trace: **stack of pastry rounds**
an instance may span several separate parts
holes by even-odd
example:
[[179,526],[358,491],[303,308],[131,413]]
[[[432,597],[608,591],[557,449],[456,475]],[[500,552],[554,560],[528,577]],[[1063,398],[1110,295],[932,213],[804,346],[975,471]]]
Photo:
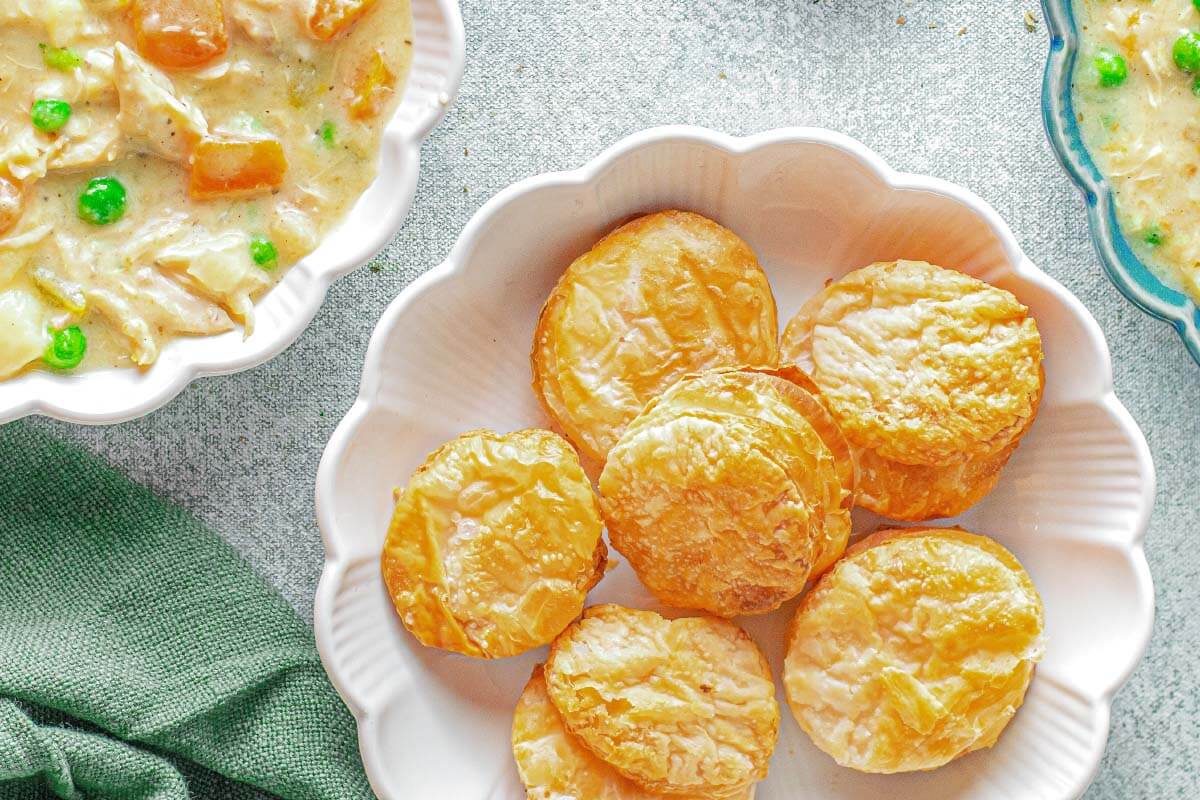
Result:
[[398,496],[382,557],[383,577],[404,626],[424,644],[484,658],[511,656],[548,643],[580,614],[587,591],[603,576],[607,554],[597,500],[574,450],[561,437],[548,431],[532,429],[503,435],[483,430],[464,433],[430,455]]
[[842,554],[849,536],[855,469],[846,440],[804,376],[797,371],[718,370],[684,378],[651,403],[628,426],[610,453],[599,481],[604,516],[613,546],[627,557],[641,580],[661,601],[672,606],[701,609],[725,617],[769,612],[800,592],[812,574],[821,571]]
[[[1042,650],[1043,610],[1036,588],[1014,556],[991,539],[951,528],[888,529],[848,547],[855,504],[893,519],[914,521],[957,515],[988,494],[1037,413],[1043,390],[1042,344],[1036,323],[1013,294],[953,270],[911,260],[872,264],[828,285],[802,307],[777,344],[775,303],[765,275],[747,244],[711,219],[665,210],[622,225],[570,265],[549,296],[538,321],[531,354],[534,392],[565,439],[549,431],[467,432],[431,454],[398,497],[382,558],[384,579],[403,624],[424,644],[483,658],[509,657],[552,642],[546,663],[535,670],[514,711],[511,746],[530,800],[751,800],[777,743],[779,711],[768,663],[748,635],[724,618],[771,612],[816,580],[797,610],[788,634],[783,682],[794,717],[819,748],[847,767],[874,774],[927,770],[994,743],[1021,705]],[[605,524],[612,544],[661,603],[713,615],[676,620],[616,605],[582,606],[606,567]],[[588,477],[598,473],[598,499]]]
[[1028,575],[1013,555],[993,540],[957,529],[883,529],[855,544],[804,598],[791,625],[783,678],[788,700],[796,719],[817,746],[843,765],[865,772],[890,773],[934,769],[966,753],[993,745],[1020,705],[1042,652],[1044,619],[1041,599]]
[[614,230],[568,267],[546,301],[538,321],[531,354],[532,386],[547,414],[585,456],[600,465],[628,422],[652,399],[685,375],[710,368],[746,365],[773,366],[778,362],[776,303],[766,277],[750,247],[730,230],[700,215],[679,211],[665,211],[643,216]]
[[806,303],[783,333],[783,360],[796,363],[812,377],[856,453],[861,472],[861,505],[892,519],[916,521],[960,514],[989,492],[1036,414],[1043,388],[1041,339],[1035,321],[1011,293],[961,273],[922,262],[900,261],[869,265],[833,282]]
[[749,637],[732,623],[709,617],[668,620],[653,612],[604,605],[592,607],[556,640],[543,670],[536,670],[519,701],[513,724],[513,750],[530,798],[578,797],[593,800],[650,800],[654,798],[692,798],[696,800],[743,800],[753,795],[753,784],[764,778],[778,735],[779,711],[767,661]]

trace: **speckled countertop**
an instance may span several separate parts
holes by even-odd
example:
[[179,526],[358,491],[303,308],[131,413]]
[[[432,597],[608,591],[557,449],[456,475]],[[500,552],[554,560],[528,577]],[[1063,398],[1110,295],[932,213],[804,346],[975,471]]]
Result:
[[148,418],[119,426],[87,429],[46,421],[37,423],[82,443],[221,531],[308,616],[323,556],[313,511],[312,486],[323,443],[353,401],[370,330],[388,302],[418,274],[441,261],[475,208],[508,184],[539,172],[575,167],[621,136],[658,123],[693,123],[740,134],[793,124],[826,126],[859,138],[898,169],[934,175],[973,189],[1001,212],[1032,259],[1081,298],[1102,325],[1114,355],[1117,392],[1148,436],[1158,471],[1158,498],[1146,547],[1157,586],[1158,618],[1149,654],[1116,701],[1109,749],[1088,800],[1200,798],[1200,479],[1200,373],[1170,329],[1138,312],[1105,280],[1089,243],[1081,198],[1060,169],[1044,139],[1039,114],[1040,80],[1048,41],[1042,24],[1029,31],[1023,14],[1037,5],[975,0],[464,0],[469,64],[459,100],[426,145],[415,208],[404,229],[376,261],[336,284],[319,316],[297,343],[273,362],[237,376],[204,379]]

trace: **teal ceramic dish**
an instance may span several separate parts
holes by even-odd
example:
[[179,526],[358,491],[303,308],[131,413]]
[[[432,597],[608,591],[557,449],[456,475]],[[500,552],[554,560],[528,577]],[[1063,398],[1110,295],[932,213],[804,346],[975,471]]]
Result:
[[1051,145],[1063,166],[1085,195],[1092,241],[1109,278],[1126,297],[1146,313],[1170,323],[1179,334],[1192,358],[1200,365],[1200,308],[1187,296],[1163,283],[1135,254],[1120,229],[1109,184],[1100,173],[1084,145],[1073,108],[1072,82],[1079,41],[1071,0],[1043,0],[1044,15],[1050,36],[1050,49],[1044,78],[1042,104],[1043,119]]

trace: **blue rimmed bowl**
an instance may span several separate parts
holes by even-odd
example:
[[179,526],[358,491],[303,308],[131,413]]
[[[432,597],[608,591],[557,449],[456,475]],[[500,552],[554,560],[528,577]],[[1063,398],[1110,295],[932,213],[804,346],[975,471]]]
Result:
[[1126,297],[1146,313],[1170,323],[1179,334],[1192,358],[1200,365],[1200,307],[1183,293],[1165,284],[1134,253],[1119,226],[1111,187],[1099,171],[1083,143],[1073,107],[1072,78],[1079,49],[1079,37],[1071,0],[1042,0],[1044,15],[1051,39],[1043,86],[1042,109],[1044,122],[1050,142],[1060,162],[1085,195],[1092,241],[1109,278]]

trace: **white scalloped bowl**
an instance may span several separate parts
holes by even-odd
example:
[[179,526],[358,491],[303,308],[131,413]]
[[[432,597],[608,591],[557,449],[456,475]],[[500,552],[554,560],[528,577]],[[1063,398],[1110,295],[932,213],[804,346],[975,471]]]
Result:
[[237,372],[267,362],[296,340],[317,313],[333,281],[367,262],[398,232],[410,208],[416,190],[421,142],[442,118],[458,90],[465,59],[464,31],[457,0],[411,0],[413,19],[413,60],[400,102],[382,137],[378,175],[340,224],[334,228],[317,249],[288,270],[280,282],[257,302],[255,332],[246,339],[240,329],[210,337],[183,337],[168,342],[155,365],[147,369],[103,369],[70,374],[30,371],[0,383],[0,424],[33,413],[84,424],[105,424],[126,421],[146,414],[171,401],[193,378]]
[[[484,426],[502,430],[547,424],[531,392],[527,353],[540,306],[567,263],[631,214],[669,207],[692,209],[717,219],[751,243],[770,277],[784,322],[825,280],[876,260],[911,257],[955,266],[1012,291],[1034,311],[1045,340],[1047,385],[1041,412],[993,494],[955,522],[997,538],[1025,563],[1045,599],[1049,646],[1024,705],[996,746],[926,774],[872,777],[842,768],[814,747],[784,709],[780,743],[757,800],[977,799],[1063,800],[1081,795],[1096,773],[1107,739],[1111,699],[1144,653],[1152,626],[1154,589],[1141,546],[1154,494],[1154,471],[1143,435],[1113,394],[1109,353],[1096,322],[1076,299],[1024,257],[1007,227],[980,198],[939,180],[895,173],[859,143],[825,130],[789,129],[738,139],[696,128],[661,128],[630,137],[577,171],[533,177],[502,192],[477,212],[446,262],[420,278],[386,310],[370,343],[360,395],[325,450],[317,481],[317,508],[328,556],[315,603],[315,634],[327,671],[359,722],[361,751],[372,785],[382,799],[442,797],[458,800],[513,800],[524,797],[509,750],[511,712],[528,675],[545,651],[489,663],[420,647],[399,624],[379,576],[379,553],[389,521],[392,489],[403,484],[429,451],[464,430]],[[659,608],[624,563],[593,590],[591,601]],[[792,602],[773,615],[740,619],[764,650],[778,676]],[[865,513],[855,524],[859,532],[878,523]]]

